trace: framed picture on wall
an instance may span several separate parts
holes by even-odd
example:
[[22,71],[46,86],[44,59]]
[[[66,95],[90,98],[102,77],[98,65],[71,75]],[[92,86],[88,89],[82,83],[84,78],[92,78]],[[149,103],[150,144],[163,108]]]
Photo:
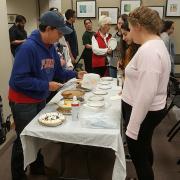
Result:
[[117,24],[117,20],[119,12],[119,8],[117,7],[99,7],[98,10],[98,18],[103,15],[105,15],[109,17],[111,17],[111,24]]
[[157,11],[158,12],[161,19],[163,19],[164,15],[164,6],[147,6],[150,8]]
[[166,3],[166,16],[169,17],[180,17],[180,0],[167,0]]
[[128,14],[133,10],[138,7],[140,7],[141,3],[141,0],[122,0],[121,3],[121,12],[119,13],[124,14]]
[[77,18],[95,18],[96,16],[96,1],[94,0],[90,1],[92,0],[77,0],[76,3],[76,8]]
[[15,21],[17,14],[7,14],[8,22],[8,24],[14,24],[15,22]]

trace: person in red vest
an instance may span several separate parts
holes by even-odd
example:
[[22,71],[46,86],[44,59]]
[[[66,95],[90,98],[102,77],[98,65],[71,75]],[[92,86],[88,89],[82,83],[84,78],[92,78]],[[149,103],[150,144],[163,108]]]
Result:
[[92,59],[92,64],[93,72],[100,75],[101,77],[105,75],[107,69],[108,59],[108,55],[111,55],[112,53],[112,49],[108,48],[108,46],[107,46],[109,39],[113,36],[109,33],[111,21],[111,18],[104,15],[101,15],[99,19],[99,29],[92,38],[92,52],[93,50]]

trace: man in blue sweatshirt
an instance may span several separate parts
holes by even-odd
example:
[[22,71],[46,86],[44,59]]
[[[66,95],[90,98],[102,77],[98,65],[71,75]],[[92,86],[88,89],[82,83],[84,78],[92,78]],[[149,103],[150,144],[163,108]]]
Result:
[[[63,69],[61,66],[59,57],[53,44],[59,41],[60,37],[64,34],[68,34],[73,31],[65,25],[63,16],[56,12],[48,11],[42,15],[40,19],[39,30],[33,31],[31,35],[27,38],[26,42],[22,44],[16,54],[14,63],[9,83],[9,102],[14,119],[16,129],[17,137],[13,145],[11,162],[12,178],[14,180],[22,180],[27,179],[26,175],[24,171],[23,153],[22,146],[20,139],[20,134],[24,128],[37,114],[45,105],[46,98],[48,97],[50,91],[55,91],[64,85],[51,80],[55,77],[61,80],[66,80],[70,79],[74,77],[82,78],[85,72],[82,71],[77,73],[75,71]],[[39,151],[36,161],[30,165],[30,169],[32,174],[44,174],[44,164],[43,157]]]

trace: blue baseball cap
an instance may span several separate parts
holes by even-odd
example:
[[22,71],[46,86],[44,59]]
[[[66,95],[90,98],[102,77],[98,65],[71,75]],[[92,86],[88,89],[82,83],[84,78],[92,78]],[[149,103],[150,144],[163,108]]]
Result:
[[64,34],[69,34],[73,32],[73,30],[65,25],[64,17],[59,13],[54,11],[48,11],[44,13],[43,13],[40,18],[40,24],[47,26],[55,27],[56,29]]

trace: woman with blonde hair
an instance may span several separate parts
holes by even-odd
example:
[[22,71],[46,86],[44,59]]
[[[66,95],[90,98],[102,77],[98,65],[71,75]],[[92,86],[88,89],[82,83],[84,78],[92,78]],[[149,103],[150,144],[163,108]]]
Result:
[[147,7],[141,6],[130,13],[128,18],[131,35],[134,43],[141,44],[141,46],[128,64],[125,69],[125,80],[122,95],[122,111],[126,126],[126,136],[129,152],[136,170],[137,174],[139,180],[154,180],[154,175],[152,167],[153,163],[153,153],[151,145],[153,131],[163,118],[165,112],[167,92],[167,88],[171,67],[170,57],[164,43],[158,35],[162,25],[162,21],[157,12]]
[[112,54],[112,49],[108,48],[108,42],[112,36],[109,32],[110,28],[111,20],[111,18],[104,15],[101,15],[99,19],[99,28],[98,32],[96,32],[92,38],[92,52],[93,50],[92,59],[92,64],[93,72],[99,74],[101,77],[104,76],[107,69],[108,60],[106,59],[109,57],[107,56]]

